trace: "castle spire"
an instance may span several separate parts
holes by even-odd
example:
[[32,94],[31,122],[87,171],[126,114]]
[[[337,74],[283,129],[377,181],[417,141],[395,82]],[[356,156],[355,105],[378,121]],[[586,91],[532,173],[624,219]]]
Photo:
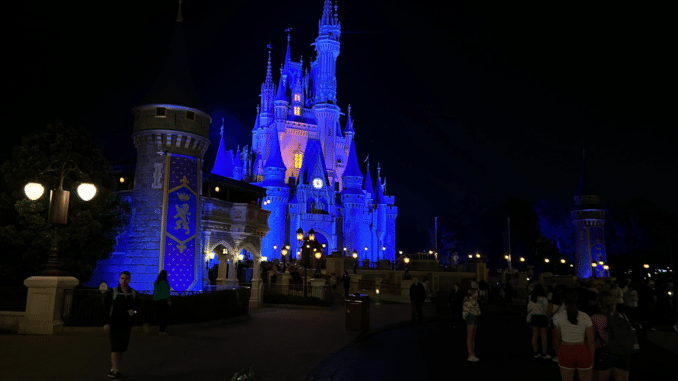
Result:
[[289,66],[291,62],[290,43],[290,33],[292,29],[291,27],[288,28],[284,30],[287,34],[287,42],[288,42],[284,64],[284,67],[286,74],[289,69]]
[[271,46],[269,43],[267,47],[268,49],[268,55],[267,70],[265,82],[266,85],[271,84],[273,84],[272,76],[271,63]]
[[325,0],[324,3],[323,14],[321,20],[321,25],[331,25],[333,20],[332,15],[333,17],[332,10],[332,5],[330,0]]
[[349,154],[347,166],[343,173],[343,177],[351,176],[363,178],[361,171],[359,167],[356,150],[355,145],[355,141],[351,139],[351,144]]
[[366,175],[364,181],[364,185],[363,190],[370,196],[368,197],[373,197],[374,193],[369,166],[369,154],[366,160],[367,162],[367,168]]
[[351,106],[349,103],[348,108],[348,118],[345,130],[345,133],[354,133],[353,124],[351,117]]

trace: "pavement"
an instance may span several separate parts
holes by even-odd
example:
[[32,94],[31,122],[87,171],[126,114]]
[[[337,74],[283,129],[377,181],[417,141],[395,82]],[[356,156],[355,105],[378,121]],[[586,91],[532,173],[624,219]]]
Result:
[[[227,324],[181,330],[169,325],[167,337],[156,334],[157,326],[150,334],[139,330],[133,331],[128,352],[124,356],[120,371],[131,380],[230,380],[235,373],[252,366],[258,381],[288,380],[295,381],[356,380],[432,380],[459,374],[473,374],[475,379],[485,380],[518,376],[523,380],[556,380],[560,377],[557,364],[549,360],[531,358],[529,330],[520,314],[524,306],[503,306],[491,303],[483,304],[476,341],[476,352],[481,361],[473,364],[466,361],[465,326],[453,327],[449,318],[436,316],[434,305],[425,303],[426,324],[412,328],[409,323],[411,312],[409,304],[372,303],[370,310],[370,330],[365,332],[345,330],[345,306],[341,297],[331,309],[319,309],[266,307],[251,311],[249,319]],[[110,346],[107,334],[101,329],[79,332],[67,332],[46,336],[0,335],[0,380],[109,380],[107,373],[110,368]],[[631,379],[666,379],[678,372],[674,345],[678,344],[678,333],[666,331],[659,334],[664,340],[664,346],[657,345],[641,333],[641,352],[634,361]]]

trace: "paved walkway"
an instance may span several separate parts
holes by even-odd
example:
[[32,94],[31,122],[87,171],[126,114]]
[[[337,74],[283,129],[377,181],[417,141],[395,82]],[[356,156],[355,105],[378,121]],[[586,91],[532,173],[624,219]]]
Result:
[[[169,336],[133,332],[129,350],[125,355],[121,370],[132,380],[230,380],[234,373],[252,365],[259,381],[380,380],[424,380],[471,370],[482,380],[499,375],[521,375],[523,380],[558,379],[557,365],[549,361],[535,361],[530,357],[529,334],[518,313],[524,307],[516,305],[515,309],[486,305],[478,333],[477,353],[482,362],[474,364],[466,362],[464,329],[452,329],[446,319],[432,318],[427,325],[413,330],[406,324],[410,317],[410,305],[386,304],[372,305],[370,322],[372,331],[368,334],[345,330],[345,307],[339,303],[332,310],[285,309],[266,307],[252,312],[248,321],[172,333],[172,326],[168,327]],[[104,331],[63,333],[51,336],[0,335],[0,380],[107,380],[110,349],[107,335]],[[660,376],[667,370],[677,371],[674,354],[647,341],[638,366],[632,372],[633,379],[645,379],[635,374]],[[434,316],[434,306],[426,303],[425,316]]]

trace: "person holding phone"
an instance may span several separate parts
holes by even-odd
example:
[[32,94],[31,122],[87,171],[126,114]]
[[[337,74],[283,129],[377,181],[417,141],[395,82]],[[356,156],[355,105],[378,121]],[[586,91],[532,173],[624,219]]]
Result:
[[104,330],[109,332],[111,347],[111,369],[108,374],[109,378],[122,379],[123,377],[120,371],[120,365],[123,353],[127,351],[133,324],[133,319],[139,308],[139,297],[136,291],[129,286],[131,275],[127,270],[120,273],[119,284],[117,287],[109,291],[106,297],[104,319]]

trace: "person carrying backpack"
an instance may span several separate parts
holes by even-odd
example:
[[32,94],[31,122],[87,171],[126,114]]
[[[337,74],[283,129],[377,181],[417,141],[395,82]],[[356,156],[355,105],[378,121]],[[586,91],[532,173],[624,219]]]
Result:
[[616,297],[610,292],[604,291],[599,294],[599,312],[591,317],[595,335],[594,379],[607,381],[611,374],[614,381],[628,380],[631,360],[631,356],[638,351],[638,343],[635,330],[626,316],[622,313],[616,310]]

